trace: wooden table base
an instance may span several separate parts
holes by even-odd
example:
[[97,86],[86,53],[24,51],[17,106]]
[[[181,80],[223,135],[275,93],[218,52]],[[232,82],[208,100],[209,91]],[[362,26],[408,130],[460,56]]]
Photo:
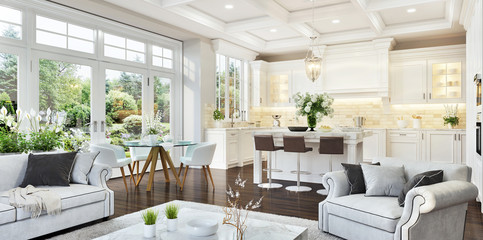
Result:
[[170,182],[168,164],[172,172],[175,177],[177,185],[182,186],[171,158],[162,146],[156,146],[152,147],[145,164],[140,175],[137,180],[136,184],[136,188],[142,179],[149,165],[151,164],[151,169],[149,175],[148,182],[147,191],[151,191],[152,186],[154,181],[154,176],[157,162],[158,154],[159,154],[161,162],[163,166],[163,171],[165,176],[166,182]]

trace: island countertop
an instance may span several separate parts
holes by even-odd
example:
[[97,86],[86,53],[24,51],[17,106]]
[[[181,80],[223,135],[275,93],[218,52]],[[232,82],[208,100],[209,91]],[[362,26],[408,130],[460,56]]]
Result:
[[[363,138],[372,135],[372,131],[364,129],[360,130],[347,130],[343,131],[336,129],[329,132],[318,131],[292,132],[285,128],[278,129],[266,129],[253,132],[253,136],[260,135],[273,135],[275,145],[279,146],[283,146],[283,136],[304,136],[306,145],[312,147],[312,151],[300,155],[302,159],[301,167],[303,171],[312,172],[301,176],[301,180],[307,182],[313,182],[317,183],[321,182],[321,174],[333,170],[339,170],[339,163],[345,162],[354,164],[362,161],[363,142]],[[296,156],[292,153],[286,153],[282,151],[278,151],[274,153],[274,160],[276,166],[283,172],[273,172],[271,178],[285,180],[295,180],[295,174],[289,174],[294,168]],[[318,153],[319,144],[321,136],[328,137],[344,137],[344,154],[336,156],[323,155]],[[254,151],[254,166],[253,170],[254,176],[253,182],[257,184],[262,182],[262,151]],[[336,168],[328,167],[332,165],[333,161]]]

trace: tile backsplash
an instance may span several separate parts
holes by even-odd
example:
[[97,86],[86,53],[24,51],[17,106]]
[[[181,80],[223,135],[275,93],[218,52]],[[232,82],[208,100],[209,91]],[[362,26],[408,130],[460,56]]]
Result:
[[[422,117],[421,128],[445,128],[443,118],[445,113],[444,104],[402,104],[398,105],[384,104],[381,99],[336,99],[333,104],[334,112],[333,118],[325,117],[320,125],[329,125],[333,127],[337,125],[342,126],[354,126],[352,118],[356,116],[362,116],[366,118],[364,127],[373,128],[397,128],[397,118],[400,117],[409,121],[409,128],[412,128],[412,115],[414,114]],[[280,121],[282,126],[287,126],[306,125],[306,117],[299,117],[298,121],[295,118],[295,107],[252,107],[250,110],[250,122],[261,121],[261,126],[267,127],[272,126],[273,120],[272,115],[277,114],[282,115]],[[458,113],[460,124],[455,128],[465,128],[466,122],[466,104],[458,104]]]

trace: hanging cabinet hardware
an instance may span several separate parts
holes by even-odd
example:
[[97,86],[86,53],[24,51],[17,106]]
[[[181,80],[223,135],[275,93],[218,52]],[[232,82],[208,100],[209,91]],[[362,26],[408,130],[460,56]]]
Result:
[[422,140],[424,140],[424,133],[422,133],[421,136],[422,136]]
[[433,98],[432,97],[432,94],[430,92],[429,94],[429,99]]
[[425,93],[423,93],[423,99],[427,99],[425,97]]
[[454,135],[454,140],[457,141],[457,134]]
[[98,122],[97,121],[93,121],[93,132],[97,132],[97,128]]
[[147,81],[147,86],[150,86],[150,78],[148,76]]
[[105,121],[101,121],[101,132],[105,132]]

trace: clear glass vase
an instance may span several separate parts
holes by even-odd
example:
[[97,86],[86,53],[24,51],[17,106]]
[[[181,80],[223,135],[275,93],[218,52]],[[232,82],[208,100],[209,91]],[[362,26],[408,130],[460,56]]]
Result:
[[310,131],[314,131],[314,127],[315,129],[317,124],[317,119],[316,117],[312,115],[308,115],[307,118],[307,122],[308,126],[310,129]]

